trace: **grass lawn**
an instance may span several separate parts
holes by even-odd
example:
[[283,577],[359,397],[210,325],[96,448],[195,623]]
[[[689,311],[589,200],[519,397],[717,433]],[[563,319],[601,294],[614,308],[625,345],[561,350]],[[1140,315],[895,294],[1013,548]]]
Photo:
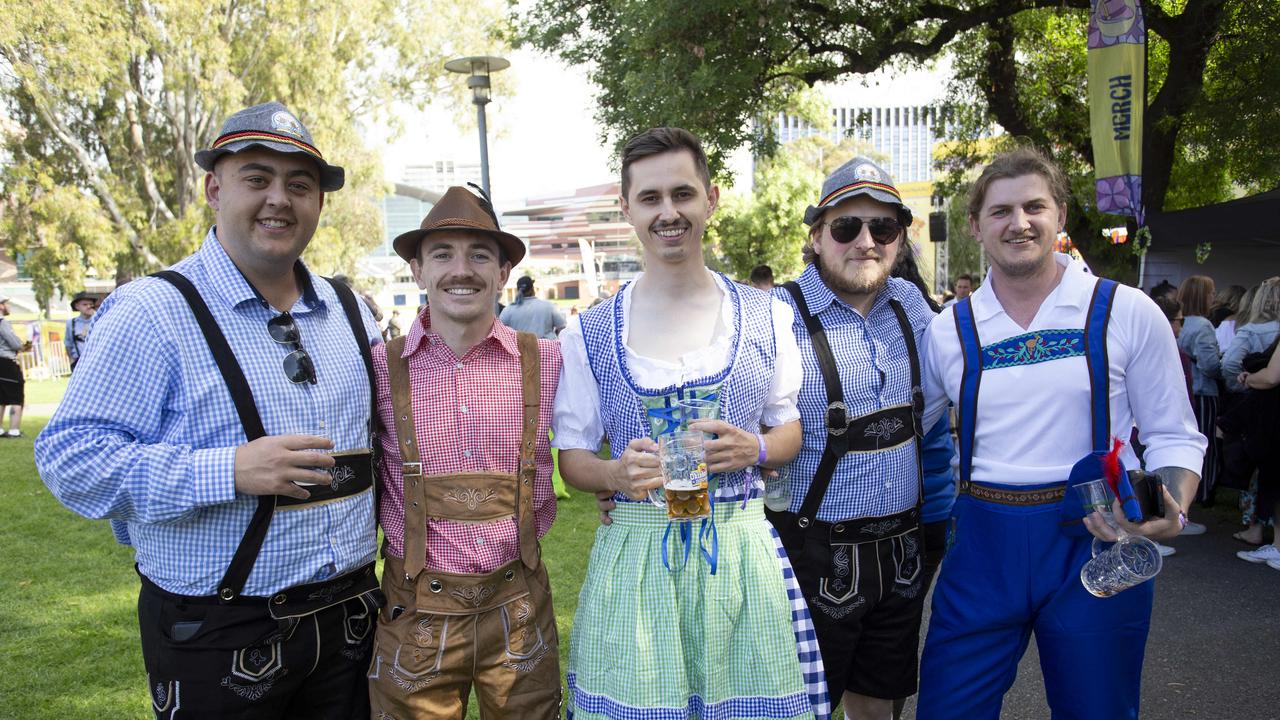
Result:
[[[133,570],[133,550],[115,544],[106,521],[88,521],[63,508],[49,493],[36,474],[31,442],[48,418],[31,416],[23,423],[24,438],[0,439],[0,648],[0,720],[45,718],[107,720],[151,717],[138,639],[136,609],[138,579]],[[559,517],[543,544],[543,555],[551,579],[561,643],[561,670],[567,667],[568,636],[597,522],[593,496],[575,492],[570,499],[559,501]],[[33,387],[47,383],[28,383],[28,403],[56,401],[31,399]],[[468,718],[479,718],[477,704],[472,701]]]
[[50,404],[59,402],[66,390],[69,379],[69,375],[60,378],[49,380],[28,380],[25,384],[25,400],[28,405]]

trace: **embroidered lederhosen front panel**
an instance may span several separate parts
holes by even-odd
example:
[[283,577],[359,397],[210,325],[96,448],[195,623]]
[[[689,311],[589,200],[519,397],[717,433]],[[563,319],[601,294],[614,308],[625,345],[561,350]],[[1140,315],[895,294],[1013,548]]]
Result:
[[834,619],[840,619],[864,604],[866,599],[859,597],[856,602],[851,602],[859,593],[860,569],[860,554],[856,544],[832,544],[831,549],[831,565],[828,576],[821,578],[819,585],[819,595],[814,604],[823,612]]
[[456,522],[485,523],[516,516],[517,490],[517,480],[516,475],[476,472],[464,472],[423,477],[423,490],[426,500],[429,518],[450,520]]
[[876,453],[895,449],[911,441],[914,437],[911,413],[912,409],[910,405],[900,405],[887,408],[850,420],[848,426],[848,441],[846,453]]
[[982,367],[983,371],[1007,367],[1036,364],[1049,361],[1085,355],[1085,337],[1083,329],[1045,329],[1013,336],[985,346],[981,348]]
[[888,592],[907,598],[914,598],[922,589],[921,576],[922,556],[918,532],[919,512],[916,507],[900,513],[886,517],[853,519],[832,524],[818,523],[812,532],[819,547],[825,539],[830,545],[830,568],[824,568],[825,575],[820,579],[817,596],[811,598],[811,606],[834,620],[840,620],[862,607],[868,602],[880,602]]
[[366,448],[331,454],[335,461],[335,467],[322,469],[323,474],[316,483],[305,485],[310,494],[308,498],[300,499],[280,495],[277,500],[277,511],[301,507],[309,507],[342,499],[368,491],[373,487],[373,464],[371,451]]

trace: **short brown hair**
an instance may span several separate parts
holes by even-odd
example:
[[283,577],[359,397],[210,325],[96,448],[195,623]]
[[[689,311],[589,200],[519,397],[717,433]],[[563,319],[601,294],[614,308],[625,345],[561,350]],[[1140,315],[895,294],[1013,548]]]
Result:
[[669,152],[686,151],[692,156],[696,172],[709,193],[711,185],[707,158],[699,139],[687,130],[675,127],[659,127],[650,129],[631,138],[623,148],[621,155],[621,193],[624,198],[628,195],[630,183],[629,174],[630,167],[635,161]]
[[1213,280],[1207,276],[1195,275],[1185,279],[1179,287],[1176,298],[1182,307],[1184,316],[1193,316],[1208,317],[1212,305],[1212,300],[1215,289]]
[[967,210],[970,218],[978,219],[985,199],[985,195],[991,183],[997,180],[1014,178],[1032,174],[1040,175],[1047,183],[1054,201],[1062,208],[1066,208],[1070,199],[1070,188],[1064,173],[1049,157],[1036,148],[1029,146],[1023,146],[999,154],[984,169],[970,190]]

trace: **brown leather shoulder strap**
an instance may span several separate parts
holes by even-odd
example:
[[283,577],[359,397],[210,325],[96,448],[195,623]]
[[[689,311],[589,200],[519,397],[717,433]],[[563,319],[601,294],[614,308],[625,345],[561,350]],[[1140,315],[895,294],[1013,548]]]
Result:
[[404,544],[406,579],[413,580],[426,566],[426,500],[412,405],[411,383],[408,362],[403,353],[406,337],[400,336],[385,343],[391,396],[394,413],[393,423],[397,437],[403,472]]
[[536,526],[533,509],[533,489],[537,471],[535,455],[541,404],[540,352],[536,335],[520,332],[517,343],[520,354],[522,384],[523,416],[518,477],[517,519],[521,560],[530,570],[536,568],[538,561],[538,551]]

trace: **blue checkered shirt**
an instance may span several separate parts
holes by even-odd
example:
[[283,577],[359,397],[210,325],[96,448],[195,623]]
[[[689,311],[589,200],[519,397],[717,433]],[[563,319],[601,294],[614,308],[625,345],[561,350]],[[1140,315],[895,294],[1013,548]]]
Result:
[[[925,329],[933,315],[914,284],[891,277],[874,302],[866,318],[835,296],[822,280],[817,269],[810,264],[797,280],[810,312],[822,322],[840,374],[844,398],[850,420],[888,407],[910,404],[910,363],[896,316],[888,302],[891,297],[900,302],[914,330],[918,349]],[[819,520],[830,522],[852,518],[885,516],[905,510],[917,504],[919,479],[914,441],[879,453],[849,453],[840,459],[817,515]],[[826,391],[807,330],[797,308],[794,328],[804,366],[804,381],[797,400],[804,434],[801,452],[791,466],[792,512],[798,512],[813,480],[826,440]],[[795,308],[794,300],[784,288],[777,287],[773,294]]]
[[[164,590],[185,595],[212,595],[228,566],[259,500],[234,491],[234,455],[246,437],[227,388],[192,313],[177,289],[161,279],[145,278],[124,285],[110,295],[95,318],[94,328],[64,399],[35,444],[35,458],[43,480],[59,501],[88,518],[111,518],[119,536],[134,546],[140,571]],[[369,447],[370,392],[366,370],[340,302],[329,283],[310,272],[302,295],[290,310],[299,328],[303,345],[314,361],[318,383],[293,384],[285,377],[281,362],[291,349],[270,339],[265,324],[277,312],[264,306],[210,229],[201,250],[172,267],[194,283],[224,333],[249,384],[267,434],[307,433],[328,436],[339,450]],[[374,559],[376,540],[372,493],[365,493],[335,502],[278,511],[242,594],[265,597],[283,588],[348,572]],[[369,343],[379,341],[376,323],[360,303]]]

